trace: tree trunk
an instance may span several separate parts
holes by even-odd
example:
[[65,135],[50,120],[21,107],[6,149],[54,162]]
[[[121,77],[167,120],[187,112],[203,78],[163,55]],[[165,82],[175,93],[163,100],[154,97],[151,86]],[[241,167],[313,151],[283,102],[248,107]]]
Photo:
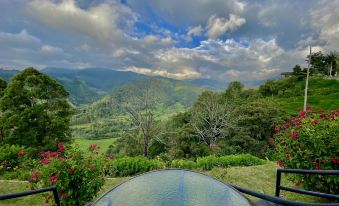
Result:
[[147,134],[144,138],[144,156],[147,157],[148,155],[148,151],[149,139]]

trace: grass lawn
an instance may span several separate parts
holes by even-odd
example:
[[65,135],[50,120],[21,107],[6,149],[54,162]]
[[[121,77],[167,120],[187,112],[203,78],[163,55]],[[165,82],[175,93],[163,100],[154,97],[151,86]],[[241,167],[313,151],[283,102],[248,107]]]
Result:
[[[235,167],[223,169],[224,168],[215,168],[212,170],[205,173],[222,181],[226,183],[233,184],[241,187],[250,189],[270,195],[274,195],[275,189],[275,177],[276,163],[270,162],[264,165],[247,167]],[[33,206],[44,205],[44,200],[43,195],[38,195],[34,196],[26,197],[13,200],[0,201],[0,206],[28,205]],[[0,181],[0,194],[3,194],[17,192],[27,190],[29,189],[27,182]],[[322,202],[321,198],[315,198],[306,196],[282,191],[281,194],[285,199],[301,201],[308,202]],[[129,178],[115,178],[111,179],[107,179],[106,183],[98,195],[99,196],[106,192],[110,188],[122,182],[127,180]],[[293,184],[285,178],[283,178],[282,185],[292,186]]]
[[97,140],[93,139],[78,138],[74,139],[74,145],[77,145],[80,149],[85,150],[87,150],[90,144],[96,144],[100,147],[99,151],[102,153],[105,153],[110,145],[116,141],[116,138],[104,139],[99,139]]

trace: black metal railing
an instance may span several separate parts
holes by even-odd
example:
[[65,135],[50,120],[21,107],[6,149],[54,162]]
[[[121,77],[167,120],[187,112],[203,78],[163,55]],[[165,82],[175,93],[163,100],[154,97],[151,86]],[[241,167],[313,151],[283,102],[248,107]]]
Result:
[[26,196],[42,193],[47,192],[51,192],[52,190],[54,198],[55,206],[61,206],[59,197],[57,192],[57,188],[54,186],[49,187],[40,189],[27,191],[23,192],[8,194],[4,195],[0,195],[0,200],[4,200],[16,198]]
[[276,188],[275,196],[278,197],[280,196],[280,191],[283,190],[297,193],[307,195],[319,197],[334,200],[339,200],[339,196],[338,195],[322,193],[300,189],[283,186],[281,186],[281,174],[284,173],[300,174],[311,175],[317,174],[318,175],[339,175],[339,170],[310,170],[290,169],[277,169]]

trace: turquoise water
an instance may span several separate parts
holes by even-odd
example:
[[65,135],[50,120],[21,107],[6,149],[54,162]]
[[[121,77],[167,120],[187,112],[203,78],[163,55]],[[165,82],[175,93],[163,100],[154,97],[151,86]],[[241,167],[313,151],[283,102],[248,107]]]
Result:
[[251,205],[247,199],[237,191],[231,187],[220,182],[208,176],[195,172],[184,170],[162,170],[148,173],[138,176],[118,186],[107,193],[92,205],[97,206],[249,206]]

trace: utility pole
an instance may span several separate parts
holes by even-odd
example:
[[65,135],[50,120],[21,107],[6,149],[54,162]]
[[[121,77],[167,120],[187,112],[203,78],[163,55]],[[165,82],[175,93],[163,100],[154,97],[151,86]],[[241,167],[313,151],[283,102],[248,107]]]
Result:
[[306,111],[307,103],[308,86],[309,76],[310,70],[309,72],[310,68],[311,58],[312,51],[311,50],[311,45],[309,48],[310,52],[308,60],[307,74],[305,87],[304,102],[304,111]]

